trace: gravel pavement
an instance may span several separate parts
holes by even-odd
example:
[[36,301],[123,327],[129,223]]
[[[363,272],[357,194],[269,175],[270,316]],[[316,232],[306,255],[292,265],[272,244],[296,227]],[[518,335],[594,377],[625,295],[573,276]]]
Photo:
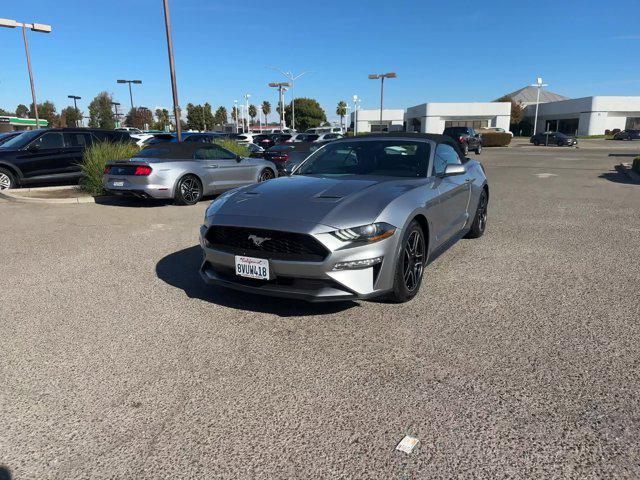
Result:
[[[615,171],[606,150],[551,148],[486,149],[481,156],[491,182],[488,231],[480,240],[462,240],[428,267],[419,297],[404,305],[364,302],[317,305],[245,295],[203,285],[196,271],[200,260],[197,233],[208,201],[191,208],[123,201],[110,204],[66,205],[22,204],[0,201],[2,300],[0,304],[0,461],[15,479],[151,478],[320,478],[395,479],[432,478],[640,478],[640,187]],[[406,434],[418,436],[421,444],[409,455],[394,448]]]

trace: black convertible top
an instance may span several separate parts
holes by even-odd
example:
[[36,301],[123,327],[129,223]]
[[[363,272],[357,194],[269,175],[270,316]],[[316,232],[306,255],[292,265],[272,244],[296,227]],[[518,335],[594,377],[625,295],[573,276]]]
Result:
[[208,143],[196,142],[158,142],[143,149],[132,157],[134,158],[169,158],[178,159],[193,158],[196,150],[204,148],[208,148],[216,146],[219,148],[224,148],[220,146]]

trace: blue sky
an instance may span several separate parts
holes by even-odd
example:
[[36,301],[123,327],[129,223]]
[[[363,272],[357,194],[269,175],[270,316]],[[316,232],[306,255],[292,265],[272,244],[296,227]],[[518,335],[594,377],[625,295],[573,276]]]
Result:
[[[362,108],[376,108],[379,104],[379,83],[367,79],[368,73],[394,71],[399,75],[385,84],[385,108],[403,108],[427,101],[487,101],[531,83],[541,74],[551,90],[572,97],[595,95],[640,95],[640,26],[637,21],[640,10],[640,1],[622,0],[609,4],[594,0],[553,2],[390,0],[324,0],[320,2],[231,0],[170,0],[180,104],[209,102],[214,106],[225,105],[228,109],[248,91],[254,104],[268,99],[275,106],[278,96],[266,83],[285,80],[280,74],[265,67],[271,65],[296,72],[312,70],[297,82],[296,95],[316,98],[333,118],[337,101],[350,99],[354,92],[363,98]],[[50,99],[59,110],[69,104],[68,93],[82,96],[79,106],[86,112],[86,105],[99,91],[108,90],[126,107],[129,101],[126,86],[115,84],[118,78],[143,79],[143,86],[134,86],[134,103],[150,107],[171,107],[171,94],[161,0],[35,0],[17,2],[1,1],[0,17],[53,25],[52,34],[29,33],[30,47],[39,102]],[[12,111],[18,103],[31,102],[21,33],[0,27],[2,62],[0,73],[0,107]]]

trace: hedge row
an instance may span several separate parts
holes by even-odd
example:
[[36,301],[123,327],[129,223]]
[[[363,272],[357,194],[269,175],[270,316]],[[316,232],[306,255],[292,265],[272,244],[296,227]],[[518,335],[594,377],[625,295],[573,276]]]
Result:
[[508,146],[510,143],[512,138],[509,133],[499,132],[487,132],[481,134],[483,147],[501,147]]

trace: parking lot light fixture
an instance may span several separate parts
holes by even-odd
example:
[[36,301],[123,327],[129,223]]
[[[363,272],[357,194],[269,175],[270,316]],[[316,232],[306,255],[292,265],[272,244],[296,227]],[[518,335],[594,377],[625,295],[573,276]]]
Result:
[[312,73],[309,71],[305,71],[296,75],[292,71],[285,72],[277,68],[273,67],[267,67],[282,73],[290,82],[291,87],[292,107],[292,117],[291,126],[292,130],[295,130],[295,81],[299,78],[308,73]]
[[246,111],[247,129],[247,133],[250,133],[250,128],[249,109],[249,99],[251,96],[251,94],[247,93],[244,96],[246,103]]
[[176,124],[176,134],[178,143],[182,141],[182,133],[180,113],[180,108],[178,100],[177,82],[176,80],[175,67],[172,38],[171,32],[170,15],[168,0],[163,0],[164,14],[168,53],[172,88],[172,92],[174,112]]
[[[73,99],[74,103],[74,109],[78,112],[77,104],[77,100],[81,99],[82,97],[74,95],[68,95],[68,98]],[[76,119],[75,126],[78,127],[78,122]]]
[[543,81],[542,77],[538,77],[537,76],[536,83],[530,86],[538,88],[537,89],[536,107],[535,111],[534,124],[534,128],[533,133],[534,135],[538,132],[537,131],[538,109],[539,105],[540,92],[542,87],[545,87],[549,85],[543,83]]
[[284,93],[287,89],[287,88],[291,86],[289,82],[273,82],[268,84],[268,86],[273,88],[277,88],[279,92],[279,100],[281,119],[281,128],[283,131],[286,126],[285,121],[284,108],[285,110],[284,103]]
[[354,94],[353,96],[354,108],[354,136],[357,136],[358,130],[358,115],[359,103],[360,105],[362,99],[358,97],[359,96]]
[[18,22],[14,20],[0,18],[0,27],[12,28],[21,27],[22,31],[30,83],[34,112],[36,123],[36,129],[39,128],[39,118],[37,106],[37,101],[31,63],[27,34],[26,32],[27,28],[33,31],[44,33],[49,33],[53,30],[50,25],[35,23],[30,23],[32,24]]
[[367,78],[375,80],[380,79],[381,81],[380,107],[380,128],[383,132],[383,108],[384,86],[384,78],[397,78],[397,74],[393,72],[378,74],[370,74]]
[[142,84],[142,80],[132,80],[118,79],[116,83],[123,84],[127,83],[129,87],[130,98],[131,106],[132,111],[134,107],[133,104],[132,91],[131,84]]

